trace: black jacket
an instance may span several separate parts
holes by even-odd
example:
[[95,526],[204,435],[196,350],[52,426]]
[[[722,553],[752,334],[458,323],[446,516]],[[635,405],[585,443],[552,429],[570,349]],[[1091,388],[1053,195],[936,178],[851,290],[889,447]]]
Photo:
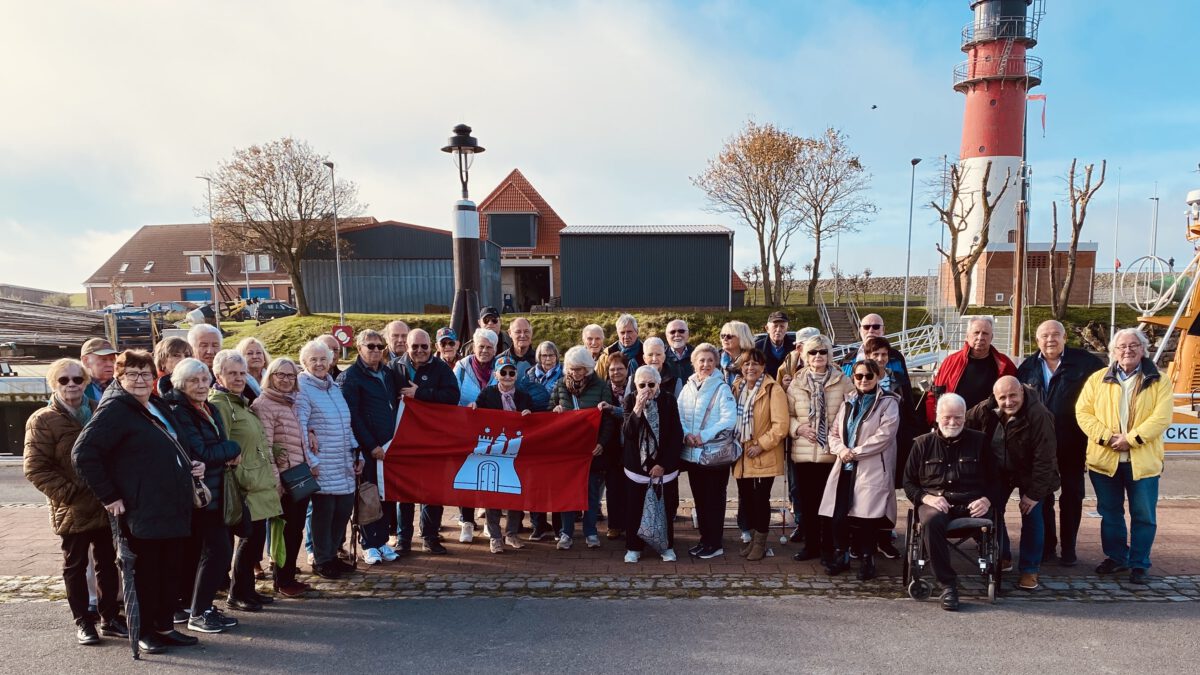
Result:
[[966,417],[966,427],[984,432],[991,453],[993,476],[996,481],[1006,481],[1005,488],[1017,487],[1022,495],[1039,502],[1056,490],[1061,482],[1057,465],[1054,419],[1045,406],[1038,401],[1036,392],[1026,386],[1023,405],[1006,425],[1004,449],[998,454],[991,441],[1000,422],[995,395],[970,409]]
[[643,416],[632,414],[636,400],[636,393],[627,394],[623,403],[626,411],[621,433],[623,444],[623,468],[638,474],[648,476],[651,468],[656,464],[663,467],[665,474],[669,474],[679,469],[681,463],[680,458],[683,445],[683,434],[676,400],[671,396],[660,394],[656,398],[659,416],[659,428],[660,434],[655,462],[649,466],[642,465],[640,451],[642,434],[652,433]]
[[401,383],[401,389],[415,383],[418,387],[415,397],[418,401],[454,405],[458,404],[460,396],[459,384],[451,368],[442,359],[431,359],[419,368],[414,368],[410,363],[405,366],[404,373]]
[[[643,344],[640,338],[635,342],[634,359],[637,364],[628,366],[631,378],[636,368],[645,364],[643,349]],[[603,353],[607,354],[623,353],[623,348],[619,340],[607,346]]]
[[1090,375],[1106,367],[1101,359],[1087,351],[1067,346],[1064,351],[1058,368],[1052,376],[1048,388],[1043,381],[1043,361],[1040,352],[1026,358],[1017,371],[1017,377],[1025,385],[1033,388],[1040,395],[1040,399],[1054,417],[1056,437],[1058,470],[1062,474],[1077,475],[1084,472],[1087,443],[1087,437],[1076,422],[1075,405],[1083,387]]
[[952,505],[965,505],[992,492],[992,472],[987,440],[982,433],[971,429],[964,429],[958,438],[948,439],[936,429],[915,439],[904,473],[904,490],[911,504],[920,505],[923,497],[928,494],[944,496]]
[[[103,505],[123,499],[126,513],[123,519],[130,534],[139,539],[169,539],[189,536],[193,509],[190,464],[182,457],[187,451],[141,403],[114,381],[108,388],[101,404],[76,441],[72,453],[74,467]],[[169,408],[158,396],[151,396],[150,403],[168,420],[174,420]]]
[[[497,385],[491,385],[484,388],[476,400],[476,404],[479,408],[503,410],[502,395]],[[516,407],[518,413],[527,410],[533,410],[533,402],[531,397],[525,392],[518,389],[514,389],[514,400]]]
[[783,344],[784,348],[782,357],[776,357],[773,352],[769,335],[765,335],[759,338],[755,343],[755,347],[764,353],[766,357],[765,372],[773,378],[777,378],[777,371],[795,347],[795,335],[785,333]]
[[212,493],[212,500],[205,510],[215,510],[222,508],[223,484],[226,463],[241,455],[240,444],[229,439],[220,417],[211,403],[204,402],[212,421],[206,419],[180,390],[172,389],[162,399],[170,405],[176,430],[180,441],[193,460],[203,462],[205,466],[204,482]]
[[394,371],[383,365],[373,373],[360,357],[336,378],[351,415],[351,425],[355,440],[361,452],[368,456],[373,449],[391,441],[395,432],[399,385]]
[[666,350],[666,358],[663,366],[670,372],[675,380],[685,382],[694,372],[694,368],[691,363],[690,359],[694,348],[690,345],[687,346],[685,354],[682,358],[676,356],[675,350],[667,343]]

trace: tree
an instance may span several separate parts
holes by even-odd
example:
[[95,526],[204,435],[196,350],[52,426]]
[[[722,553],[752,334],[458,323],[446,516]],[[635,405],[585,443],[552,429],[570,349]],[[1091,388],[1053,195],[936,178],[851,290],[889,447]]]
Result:
[[[761,275],[761,268],[756,264],[747,266],[741,273],[751,292],[751,298],[758,293],[759,279]],[[753,304],[752,300],[746,304]]]
[[809,272],[807,304],[813,305],[820,274],[822,243],[824,238],[843,232],[854,232],[871,215],[877,212],[877,207],[864,196],[871,180],[859,158],[850,151],[846,136],[837,129],[829,128],[818,138],[805,140],[802,146],[796,189],[792,196],[793,211],[798,217],[797,224],[811,236],[815,245],[814,257],[810,265],[804,266]]
[[[995,208],[1012,183],[1011,172],[1006,172],[1005,179],[994,199],[989,199],[991,192],[987,190],[993,163],[989,160],[986,164],[977,190],[970,189],[967,183],[970,172],[964,172],[958,164],[949,164],[948,199],[944,208],[932,200],[930,204],[950,234],[949,250],[943,249],[940,243],[936,248],[946,261],[951,273],[957,311],[961,314],[966,314],[970,301],[971,274],[978,260],[986,249],[989,239],[990,222]],[[959,242],[969,226],[969,217],[977,207],[982,209],[982,224],[978,236],[973,239],[964,255],[959,256]]]
[[1073,159],[1069,168],[1067,178],[1071,223],[1071,235],[1065,279],[1060,280],[1056,261],[1058,225],[1057,202],[1052,202],[1052,235],[1049,256],[1052,311],[1055,318],[1062,322],[1069,307],[1069,300],[1076,270],[1078,242],[1086,218],[1088,205],[1096,192],[1104,184],[1106,169],[1106,160],[1102,160],[1098,182],[1093,187],[1092,182],[1094,163],[1084,167],[1084,180],[1082,188],[1076,186],[1076,173],[1077,159]]
[[706,168],[700,175],[691,178],[692,183],[707,194],[711,212],[731,214],[755,233],[759,251],[759,267],[762,277],[764,304],[768,306],[780,305],[778,284],[783,270],[783,260],[790,245],[791,237],[798,228],[796,217],[797,204],[793,197],[799,178],[799,158],[805,143],[804,139],[769,124],[761,125],[749,120],[740,132],[727,140],[716,157],[708,160]]
[[234,151],[231,159],[220,164],[217,170],[206,175],[211,181],[213,217],[221,247],[242,253],[268,253],[288,276],[294,289],[299,315],[309,315],[310,311],[301,276],[301,259],[308,248],[315,244],[334,245],[332,214],[336,211],[339,218],[355,216],[362,208],[357,202],[357,187],[350,181],[338,180],[335,193],[324,163],[329,156],[316,153],[306,142],[287,137],[279,140]]

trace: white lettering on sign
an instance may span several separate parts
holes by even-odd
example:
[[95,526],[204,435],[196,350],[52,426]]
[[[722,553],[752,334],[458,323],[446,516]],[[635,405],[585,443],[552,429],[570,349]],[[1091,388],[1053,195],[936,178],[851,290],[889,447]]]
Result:
[[1169,443],[1193,443],[1200,444],[1200,424],[1172,424],[1165,432],[1163,438],[1164,442]]

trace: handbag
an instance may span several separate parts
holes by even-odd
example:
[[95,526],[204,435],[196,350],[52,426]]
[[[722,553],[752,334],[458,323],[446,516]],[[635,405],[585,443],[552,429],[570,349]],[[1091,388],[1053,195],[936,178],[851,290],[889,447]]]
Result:
[[201,478],[192,476],[193,490],[193,505],[195,509],[205,509],[212,501],[212,496],[211,491]]
[[[309,498],[318,491],[319,486],[307,462],[303,461],[292,465],[289,458],[289,467],[279,472],[280,481],[285,491],[289,495],[293,502],[299,502]],[[286,449],[283,453],[286,457]]]
[[357,485],[356,496],[356,522],[361,526],[369,525],[378,521],[383,517],[382,505],[377,486],[373,482],[365,481]]
[[644,542],[660,554],[669,548],[667,520],[663,491],[664,487],[661,479],[652,479],[646,490],[641,519],[636,535]]
[[[711,467],[727,466],[736,462],[741,456],[743,450],[740,443],[737,439],[733,429],[725,429],[718,433],[702,447],[697,463],[702,466]],[[709,402],[708,406],[700,424],[702,430],[711,412],[716,396],[715,392]],[[720,386],[729,386],[722,381]]]
[[243,513],[243,497],[232,467],[226,466],[223,485],[223,513],[224,521],[227,526],[233,527],[242,521]]

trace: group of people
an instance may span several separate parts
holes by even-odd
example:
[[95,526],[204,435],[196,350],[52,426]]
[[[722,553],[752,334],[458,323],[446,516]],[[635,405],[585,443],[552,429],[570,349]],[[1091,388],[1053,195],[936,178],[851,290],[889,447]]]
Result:
[[[1155,528],[1156,483],[1163,466],[1162,434],[1171,420],[1171,388],[1146,354],[1147,338],[1134,328],[1113,336],[1108,367],[1088,352],[1067,347],[1064,326],[1049,320],[1037,329],[1038,350],[1017,367],[991,345],[992,321],[971,320],[966,345],[941,364],[929,393],[917,404],[904,357],[887,341],[881,316],[863,317],[860,343],[836,364],[832,341],[811,327],[791,333],[787,314],[774,311],[758,339],[744,321],[722,325],[719,343],[692,345],[686,321],[670,320],[661,336],[641,337],[635,317],[620,315],[612,344],[599,324],[582,328],[581,343],[564,351],[548,340],[535,345],[531,322],[518,316],[502,332],[499,312],[488,306],[465,344],[450,327],[430,333],[398,321],[356,334],[356,359],[342,370],[334,337],[322,335],[304,345],[297,360],[271,356],[256,338],[224,350],[220,330],[202,323],[186,339],[164,338],[153,351],[117,351],[100,337],[84,344],[80,360],[60,359],[48,369],[51,401],[28,420],[25,453],[25,475],[47,496],[64,554],[64,581],[80,644],[129,635],[118,610],[119,580],[110,520],[114,519],[135,555],[142,650],[152,653],[198,641],[174,626],[212,634],[239,624],[213,603],[223,589],[230,609],[256,613],[275,599],[255,589],[269,535],[274,593],[294,599],[310,589],[297,575],[302,545],[314,575],[336,579],[354,567],[344,541],[360,485],[380,482],[376,462],[395,433],[397,409],[403,399],[542,415],[589,407],[603,410],[587,483],[587,511],[529,515],[531,534],[521,541],[523,512],[459,506],[459,541],[472,542],[481,525],[494,555],[551,538],[559,550],[573,548],[578,520],[587,548],[600,548],[601,500],[607,502],[607,539],[624,541],[626,563],[637,563],[648,549],[638,534],[648,489],[659,490],[666,508],[666,545],[653,548],[664,561],[675,561],[674,528],[681,473],[689,479],[700,539],[687,553],[702,560],[724,556],[727,488],[735,479],[741,556],[752,562],[767,556],[773,481],[786,475],[800,560],[819,559],[830,576],[846,572],[856,558],[860,580],[876,576],[875,555],[895,558],[896,489],[902,487],[917,511],[944,608],[958,609],[957,582],[946,548],[945,526],[953,516],[1002,516],[1014,489],[1021,514],[1018,588],[1037,589],[1040,565],[1049,558],[1073,566],[1086,471],[1096,491],[1105,558],[1097,573],[1129,572],[1132,583],[1146,583]],[[382,502],[383,517],[358,529],[363,563],[374,566],[410,554],[418,528],[422,552],[448,554],[439,533],[445,505],[415,504]],[[316,492],[282,479],[306,465]],[[1002,528],[1002,566],[1011,566],[1007,534]],[[1131,535],[1123,517],[1128,493]],[[1053,503],[1061,487],[1057,528]]]

